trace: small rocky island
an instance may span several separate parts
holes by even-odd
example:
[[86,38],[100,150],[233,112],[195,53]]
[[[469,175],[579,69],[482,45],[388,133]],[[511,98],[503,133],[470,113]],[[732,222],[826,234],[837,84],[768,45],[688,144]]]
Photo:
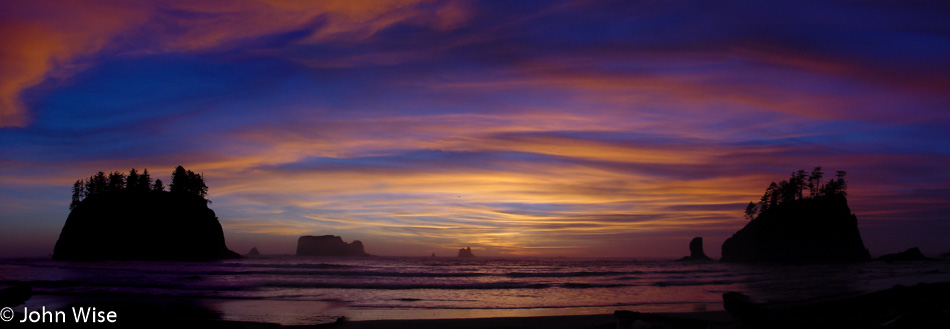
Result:
[[208,207],[207,189],[202,176],[178,166],[173,174],[170,190],[166,191],[160,179],[152,182],[147,170],[140,174],[133,168],[128,175],[118,172],[107,174],[100,172],[84,180],[79,180],[74,184],[71,211],[54,248],[53,259],[75,261],[120,260],[181,261],[204,261],[237,258],[242,257],[226,247],[222,228],[213,210]]
[[468,258],[475,257],[470,247],[466,247],[468,248],[463,248],[459,249],[458,253],[458,257],[463,258]]
[[703,241],[702,237],[694,237],[690,242],[689,247],[690,251],[690,255],[682,258],[681,257],[680,261],[697,261],[712,260],[704,253],[703,246]]
[[777,183],[772,182],[758,204],[750,202],[746,209],[746,217],[750,222],[723,243],[721,261],[750,263],[761,262],[802,263],[839,263],[868,261],[872,259],[864,245],[857,227],[857,217],[851,212],[846,199],[845,171],[838,171],[836,177],[823,185],[821,167],[816,167],[810,175],[802,170],[792,174],[791,179]]
[[364,251],[364,247],[361,241],[357,240],[350,243],[345,243],[341,236],[325,235],[323,236],[301,236],[298,240],[296,255],[301,256],[371,256]]
[[931,260],[924,256],[921,251],[918,247],[914,247],[901,252],[889,254],[880,256],[877,260],[889,262],[897,262],[918,261]]

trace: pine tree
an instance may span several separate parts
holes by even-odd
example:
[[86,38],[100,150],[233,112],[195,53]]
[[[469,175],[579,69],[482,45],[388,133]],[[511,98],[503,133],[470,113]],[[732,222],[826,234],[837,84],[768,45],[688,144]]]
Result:
[[153,186],[151,191],[154,192],[164,192],[164,187],[163,183],[161,179],[156,179]]
[[132,168],[129,173],[127,177],[126,182],[125,189],[130,192],[135,192],[139,191],[138,182],[139,184],[139,175],[136,170]]
[[749,202],[749,203],[746,208],[745,213],[745,217],[747,220],[751,220],[755,217],[756,211],[756,204],[753,202]]
[[122,172],[115,171],[109,175],[108,180],[106,191],[114,193],[121,192],[125,189],[125,176]]
[[818,196],[821,189],[821,180],[823,176],[822,170],[822,166],[816,166],[809,177],[809,185],[811,197],[814,198]]
[[106,192],[108,185],[108,179],[104,172],[100,171],[94,175],[89,178],[89,187],[87,190],[87,197],[93,195],[101,194]]
[[140,176],[139,174],[139,180],[137,185],[139,186],[139,190],[145,192],[151,191],[153,189],[152,186],[152,181],[148,172],[147,167]]
[[69,207],[70,211],[74,210],[79,204],[82,201],[84,193],[83,192],[83,180],[78,180],[73,184],[72,197],[72,201]]
[[169,191],[173,193],[180,193],[187,192],[188,188],[188,175],[187,171],[182,167],[184,166],[178,165],[172,174],[172,180],[169,186]]

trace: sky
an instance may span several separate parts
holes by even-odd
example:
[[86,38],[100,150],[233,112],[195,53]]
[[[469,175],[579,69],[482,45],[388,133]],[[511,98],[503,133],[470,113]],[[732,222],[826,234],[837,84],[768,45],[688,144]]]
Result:
[[822,166],[827,176],[847,170],[849,203],[867,247],[874,256],[918,246],[929,255],[950,251],[950,22],[950,5],[936,1],[325,1],[11,1],[0,1],[0,249],[0,257],[48,256],[68,215],[72,182],[98,172],[145,170],[167,182],[177,164],[204,174],[229,247],[241,254],[256,246],[264,254],[293,254],[298,236],[331,234],[362,242],[375,255],[450,256],[464,246],[483,256],[566,256],[677,257],[687,255],[690,238],[704,236],[706,253],[718,258],[722,242],[745,224],[744,205],[759,198],[770,182],[785,179],[792,171]]

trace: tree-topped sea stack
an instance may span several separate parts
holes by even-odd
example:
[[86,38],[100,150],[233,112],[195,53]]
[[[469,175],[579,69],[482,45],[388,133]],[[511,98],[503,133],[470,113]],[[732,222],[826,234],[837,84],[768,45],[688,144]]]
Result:
[[730,262],[832,263],[867,261],[871,259],[868,251],[864,246],[857,227],[857,219],[847,204],[845,172],[839,171],[834,179],[822,184],[821,180],[823,175],[819,166],[809,175],[803,170],[793,173],[789,180],[771,184],[757,205],[751,202],[746,210],[746,217],[751,220],[747,225],[723,243],[721,261]]
[[147,170],[140,174],[134,169],[127,175],[117,172],[106,175],[102,171],[85,180],[78,180],[73,187],[73,201],[70,206],[71,211],[54,249],[53,258],[59,260],[146,260],[201,261],[241,257],[226,247],[222,228],[213,210],[207,208],[210,201],[206,199],[208,189],[201,175],[179,166],[174,172],[168,192],[160,180],[152,182]]

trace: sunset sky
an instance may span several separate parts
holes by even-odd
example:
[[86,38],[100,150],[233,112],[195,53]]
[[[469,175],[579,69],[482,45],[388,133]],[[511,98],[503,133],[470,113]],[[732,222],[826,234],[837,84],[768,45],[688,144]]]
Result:
[[262,253],[293,253],[297,236],[331,234],[364,241],[368,253],[380,255],[451,255],[469,245],[477,255],[672,257],[687,255],[690,238],[703,235],[707,253],[718,258],[722,241],[744,225],[743,206],[794,170],[823,166],[828,177],[838,170],[848,171],[850,205],[872,256],[918,246],[930,256],[950,249],[950,4],[924,1],[581,1],[226,1],[218,2],[44,1],[0,0],[0,257],[48,256],[69,213],[71,183],[97,172],[148,168],[153,177],[166,181],[177,164],[204,174],[229,247],[242,254],[256,245]]

